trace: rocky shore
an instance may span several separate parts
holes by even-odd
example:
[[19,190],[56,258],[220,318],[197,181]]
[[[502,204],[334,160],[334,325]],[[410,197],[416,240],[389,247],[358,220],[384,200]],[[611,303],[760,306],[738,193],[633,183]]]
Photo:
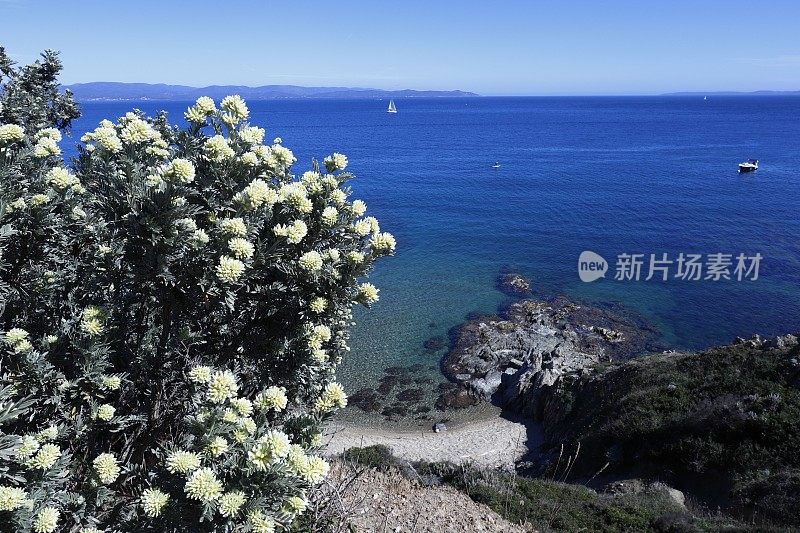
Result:
[[[550,299],[526,299],[513,302],[502,314],[473,317],[454,332],[452,347],[442,361],[442,370],[454,385],[440,396],[437,406],[444,408],[464,407],[482,400],[489,400],[525,415],[540,419],[547,391],[561,380],[586,372],[600,363],[626,359],[646,353],[664,350],[657,342],[658,333],[641,320],[614,309],[587,305],[562,297]],[[519,276],[506,275],[501,283],[511,289],[530,291],[530,283]]]

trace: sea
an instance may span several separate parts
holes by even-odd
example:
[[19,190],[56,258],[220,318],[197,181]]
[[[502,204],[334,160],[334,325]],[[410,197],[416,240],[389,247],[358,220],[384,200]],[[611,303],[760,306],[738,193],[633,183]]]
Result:
[[[350,406],[342,416],[369,424],[424,425],[443,415],[431,407],[443,378],[438,368],[453,330],[473,313],[496,313],[511,300],[496,287],[499,274],[512,271],[528,277],[537,296],[565,295],[592,304],[621,306],[658,329],[663,345],[678,349],[703,349],[755,334],[770,336],[800,331],[800,96],[649,96],[645,97],[486,97],[394,99],[399,113],[386,113],[388,101],[311,99],[250,101],[251,122],[266,129],[268,140],[278,136],[297,155],[296,174],[334,151],[348,155],[354,195],[367,203],[369,212],[397,239],[396,256],[379,261],[369,280],[380,288],[380,301],[370,309],[356,310],[351,347],[338,373],[349,392],[370,391],[391,380],[371,413]],[[125,101],[81,103],[82,117],[73,123],[73,140],[105,118],[115,119],[134,107],[151,114],[164,109],[172,121],[183,124],[183,112],[191,102]],[[603,259],[591,268],[604,275],[591,282],[580,280],[578,259],[587,250]],[[421,409],[391,398],[400,391],[425,390]],[[679,254],[701,265],[701,277],[680,275]],[[760,160],[757,172],[739,174],[738,163],[752,157]],[[381,415],[391,404],[403,409]],[[657,267],[648,281],[652,258]]]

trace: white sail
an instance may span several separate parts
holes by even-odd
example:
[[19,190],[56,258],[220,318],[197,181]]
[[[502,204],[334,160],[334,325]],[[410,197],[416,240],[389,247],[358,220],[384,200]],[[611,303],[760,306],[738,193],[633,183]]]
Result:
[[390,100],[390,102],[387,111],[389,113],[397,113],[397,111],[393,100]]

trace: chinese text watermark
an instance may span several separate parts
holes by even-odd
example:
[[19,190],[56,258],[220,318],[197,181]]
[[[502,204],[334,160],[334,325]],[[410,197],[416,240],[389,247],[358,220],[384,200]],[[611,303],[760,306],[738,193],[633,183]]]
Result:
[[[671,256],[667,253],[649,254],[624,253],[617,255],[614,271],[614,280],[619,281],[668,281],[672,279],[684,281],[718,281],[723,280],[746,281],[754,281],[758,279],[761,262],[763,258],[761,254],[748,255],[744,253],[734,254],[721,252],[705,254],[683,252]],[[580,279],[585,282],[590,282],[605,276],[609,268],[608,262],[598,253],[585,251],[580,254],[578,262],[578,271]]]

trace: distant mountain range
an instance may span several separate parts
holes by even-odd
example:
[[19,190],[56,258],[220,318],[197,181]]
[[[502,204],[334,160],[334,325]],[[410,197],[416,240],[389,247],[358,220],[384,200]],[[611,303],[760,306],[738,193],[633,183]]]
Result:
[[207,96],[218,99],[231,94],[238,94],[244,98],[253,100],[262,99],[336,98],[363,98],[367,99],[413,97],[452,97],[479,96],[475,93],[460,91],[434,91],[400,90],[394,91],[366,88],[328,87],[307,87],[288,85],[268,85],[256,87],[227,85],[216,85],[201,88],[179,85],[111,82],[92,82],[68,85],[62,87],[72,91],[78,100],[170,100],[174,101],[193,100],[201,96]]
[[757,91],[747,92],[727,91],[705,92],[682,92],[666,93],[661,96],[746,96],[750,95],[757,96],[773,96],[800,95],[800,91],[782,91],[761,90]]

